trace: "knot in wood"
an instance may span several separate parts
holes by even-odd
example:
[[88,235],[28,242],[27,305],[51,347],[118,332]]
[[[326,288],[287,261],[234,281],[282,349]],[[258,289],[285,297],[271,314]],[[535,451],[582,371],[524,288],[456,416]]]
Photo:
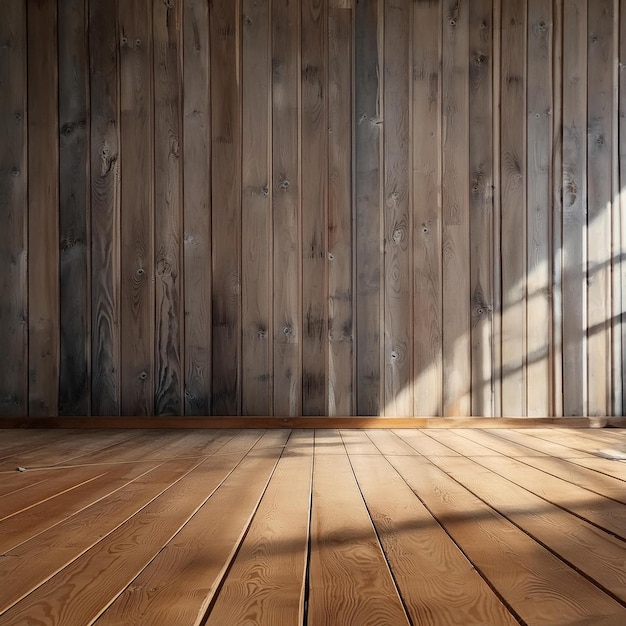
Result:
[[283,334],[286,336],[292,336],[293,334],[293,329],[291,325],[285,325],[282,330]]
[[136,272],[136,274],[141,276],[141,275],[145,274],[145,269],[143,268],[138,268]]
[[290,184],[289,180],[285,179],[281,181],[280,185],[280,189],[284,191],[288,190],[290,186]]
[[147,372],[144,371],[139,374],[139,378],[142,382],[143,381],[147,380],[148,377]]
[[20,173],[20,171],[18,168],[14,167],[11,171],[11,176],[15,178],[19,177]]
[[252,20],[250,16],[248,15],[244,15],[243,20],[244,24],[249,25],[252,23]]
[[332,253],[328,253],[328,259],[331,261],[333,261],[335,257],[334,256]]
[[262,194],[264,197],[268,197],[269,195],[269,189],[267,185],[265,186],[263,186],[261,190]]
[[263,339],[265,339],[266,338],[268,333],[267,329],[263,327],[259,327],[257,334],[258,338]]
[[135,41],[135,45],[138,47],[140,47],[142,43],[142,40],[139,38],[138,37]]

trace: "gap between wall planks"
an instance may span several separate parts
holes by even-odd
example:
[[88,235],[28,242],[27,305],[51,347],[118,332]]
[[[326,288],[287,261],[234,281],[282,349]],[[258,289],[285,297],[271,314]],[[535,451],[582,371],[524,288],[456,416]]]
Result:
[[9,88],[0,108],[0,209],[7,225],[1,236],[2,286],[9,295],[0,308],[4,361],[0,366],[0,412],[5,415],[345,415],[600,415],[623,412],[626,220],[621,215],[624,146],[619,131],[623,105],[624,6],[622,0],[535,0],[413,3],[408,0],[309,0],[305,3],[190,0],[119,2],[73,0],[60,4],[9,0],[0,33],[0,81]]

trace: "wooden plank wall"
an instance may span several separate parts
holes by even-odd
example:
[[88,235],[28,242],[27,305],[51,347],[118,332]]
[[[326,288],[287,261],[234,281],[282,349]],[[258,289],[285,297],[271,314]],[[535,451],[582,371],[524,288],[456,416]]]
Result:
[[551,416],[624,414],[626,263],[624,112],[626,108],[626,4],[621,0],[257,0],[3,0],[0,27],[0,337],[0,414],[5,415],[294,415]]

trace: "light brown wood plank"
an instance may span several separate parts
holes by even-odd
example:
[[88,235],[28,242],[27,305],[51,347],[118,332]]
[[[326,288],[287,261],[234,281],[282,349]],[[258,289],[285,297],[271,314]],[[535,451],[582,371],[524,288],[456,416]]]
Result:
[[28,51],[28,259],[28,327],[29,415],[57,415],[60,348],[59,275],[59,181],[57,25],[57,8],[55,3],[43,0],[28,0],[27,5]]
[[614,66],[617,61],[614,50],[615,24],[614,14],[615,0],[594,0],[588,4],[587,101],[587,172],[588,180],[586,244],[587,248],[587,315],[588,415],[608,415],[612,410],[611,367],[611,266],[612,240],[611,236],[613,188],[612,171],[613,150],[614,98]]
[[60,358],[59,383],[59,413],[63,415],[89,414],[90,400],[89,374],[90,370],[90,309],[91,293],[89,279],[90,216],[89,211],[89,138],[90,134],[88,108],[89,70],[87,4],[84,0],[73,0],[58,4],[59,86],[59,188],[60,206],[59,225],[60,247]]
[[471,412],[471,329],[469,185],[469,66],[468,62],[469,46],[469,4],[446,0],[443,6],[442,108],[444,113],[442,131],[442,219],[443,301],[443,416],[468,416]]
[[27,312],[28,188],[27,91],[27,23],[26,4],[18,0],[13,0],[3,4],[4,15],[0,29],[0,39],[3,43],[0,53],[0,82],[3,86],[0,102],[0,143],[3,147],[0,153],[0,202],[4,226],[0,232],[0,262],[3,268],[0,278],[0,288],[5,295],[0,302],[0,343],[6,356],[0,367],[0,414],[5,415],[25,415],[28,411],[28,335]]
[[469,138],[470,212],[469,221],[470,227],[471,367],[471,415],[493,416],[493,395],[494,361],[492,336],[493,300],[493,266],[495,257],[493,250],[494,235],[493,228],[493,98],[492,0],[481,0],[471,3],[469,20],[470,38],[469,95]]
[[[409,624],[397,590],[388,570],[384,555],[363,502],[346,454],[326,454],[316,446],[313,479],[313,502],[311,524],[311,552],[310,557],[308,623],[322,626],[326,624],[393,625]],[[337,434],[334,438],[337,446],[341,445],[341,440]]]
[[187,0],[183,6],[183,109],[184,113],[183,134],[184,236],[184,311],[185,415],[209,415],[211,411],[210,402],[212,374],[211,367],[211,249],[211,177],[207,175],[211,168],[211,147],[209,35],[209,17],[208,4],[202,0]]
[[[212,625],[253,623],[257,625],[278,626],[303,623],[305,588],[305,575],[309,521],[313,451],[313,431],[303,431],[292,434],[272,476],[269,484],[244,540],[210,611],[206,624]],[[249,581],[255,581],[252,589]]]
[[300,181],[301,172],[298,161],[300,147],[299,128],[300,92],[299,87],[300,3],[277,0],[272,3],[271,18],[272,30],[272,161],[273,261],[273,397],[274,416],[294,416],[302,413],[301,297],[300,286],[302,257],[300,231],[301,220]]
[[384,406],[382,391],[384,382],[384,370],[382,366],[382,352],[384,337],[381,332],[382,326],[382,275],[383,266],[381,197],[382,189],[381,151],[383,140],[382,135],[383,45],[381,33],[382,17],[382,6],[380,2],[356,2],[354,31],[355,43],[355,107],[354,134],[355,152],[354,159],[355,181],[355,295],[356,380],[355,399],[355,411],[357,415],[382,415]]
[[[615,178],[614,182],[617,187],[618,191],[614,200],[614,226],[613,230],[614,240],[614,255],[613,274],[615,289],[613,296],[614,307],[618,309],[620,313],[619,318],[614,312],[616,325],[613,330],[613,340],[618,352],[621,352],[621,366],[615,365],[616,378],[614,378],[615,406],[613,410],[616,414],[626,414],[626,396],[623,391],[626,386],[626,366],[623,361],[626,357],[626,325],[623,320],[623,313],[626,309],[626,220],[624,216],[626,209],[626,83],[624,78],[626,74],[626,6],[623,0],[619,0],[618,9],[619,16],[618,37],[618,96],[617,111],[618,121],[615,129],[618,133],[616,165],[618,169],[614,174]],[[618,401],[620,392],[621,392],[621,407]]]
[[181,152],[183,136],[181,111],[182,105],[182,35],[183,1],[171,0],[165,3],[160,0],[153,0],[153,19],[154,127],[154,192],[155,230],[154,235],[155,275],[155,349],[154,414],[178,415],[183,413],[183,399],[181,362],[185,359],[182,353],[183,311],[181,241],[183,213],[182,185],[183,181]]
[[154,331],[155,308],[154,303],[154,154],[153,75],[152,0],[140,0],[132,3],[119,3],[121,128],[121,212],[121,414],[143,416],[154,414]]
[[[591,618],[598,624],[617,624],[626,617],[626,608],[599,589],[489,507],[483,502],[426,460],[415,457],[394,457],[389,460],[414,491],[418,492],[431,513],[443,524],[446,530],[470,560],[490,582],[490,586],[500,595],[519,619],[532,624],[576,623]],[[468,509],[472,511],[471,523],[465,513]]]
[[[268,432],[240,463],[228,472],[223,472],[233,465],[232,460],[207,466],[209,482],[199,476],[194,479],[196,489],[205,494],[202,503],[189,519],[167,542],[167,549],[162,551],[140,571],[130,586],[121,593],[96,623],[100,626],[104,624],[129,624],[162,623],[199,624],[243,538],[275,467],[289,433]],[[177,583],[164,585],[163,581],[173,576]],[[223,477],[219,484],[212,478],[212,474]]]
[[501,94],[500,98],[501,114],[500,140],[501,170],[501,264],[502,296],[502,363],[501,367],[502,387],[502,415],[525,415],[527,411],[526,394],[526,311],[525,302],[526,290],[527,192],[526,134],[527,122],[526,106],[527,72],[526,56],[527,50],[527,0],[514,0],[502,3]]
[[563,333],[563,415],[582,415],[587,411],[587,374],[585,333],[587,323],[586,286],[586,244],[584,236],[585,214],[587,191],[586,155],[587,151],[587,0],[566,1],[563,6],[563,168],[562,247],[568,252],[563,255],[562,283]]
[[[354,455],[372,455],[379,456],[380,452],[378,450],[372,443],[365,431],[355,430],[341,430],[339,431],[345,451],[349,456]],[[337,449],[341,450],[340,445]]]
[[526,313],[528,321],[526,353],[527,370],[526,413],[530,416],[544,415],[552,410],[551,340],[551,214],[549,210],[552,194],[550,182],[550,173],[553,160],[552,147],[553,83],[551,58],[553,47],[552,3],[544,0],[528,0],[527,78],[527,252]]
[[384,123],[383,144],[384,181],[383,187],[384,233],[384,368],[384,415],[412,415],[414,411],[413,400],[413,318],[411,290],[413,285],[412,253],[413,241],[413,222],[410,208],[412,175],[409,142],[402,139],[411,136],[412,125],[411,88],[411,47],[410,42],[411,4],[405,0],[385,0],[384,5],[384,53],[383,108]]
[[518,624],[516,620],[426,508],[387,461],[380,456],[374,458],[350,454],[350,460],[365,501],[410,617],[414,624],[448,625],[457,624]]
[[301,151],[301,177],[302,297],[302,415],[326,415],[328,410],[328,191],[328,10],[326,0],[307,0],[301,3],[301,85],[301,144],[306,148]]
[[220,95],[211,99],[211,139],[212,267],[212,415],[238,415],[241,411],[241,224],[241,101],[240,62],[241,24],[240,5],[229,0],[215,0],[209,4],[210,31],[211,93]]
[[329,187],[328,214],[328,295],[329,299],[328,322],[329,359],[328,368],[328,415],[352,414],[355,410],[355,351],[354,347],[355,323],[353,278],[355,250],[353,235],[352,152],[353,132],[352,125],[353,103],[353,12],[351,3],[343,3],[330,0],[328,12],[328,119],[329,123],[328,154],[328,183]]
[[119,42],[117,10],[113,11],[109,0],[91,0],[89,5],[90,107],[90,155],[91,273],[90,280],[92,288],[91,316],[91,410],[93,415],[116,415],[120,413],[121,391],[120,376],[121,372],[120,285],[121,278],[120,197],[121,190],[120,131],[121,122],[119,84]]
[[[143,509],[65,567],[54,577],[45,582],[35,590],[0,616],[0,623],[17,623],[27,615],[30,620],[42,615],[52,616],[53,620],[58,622],[91,623],[110,603],[162,549],[208,499],[244,456],[244,452],[227,456],[222,456],[210,463],[196,463],[194,467],[160,497],[152,501]],[[63,589],[69,590],[70,595],[79,599],[76,603],[66,601]],[[100,575],[106,570],[107,577]]]
[[242,415],[272,414],[272,360],[271,339],[273,335],[272,296],[272,227],[271,126],[271,76],[270,3],[266,1],[243,0],[242,60],[242,213],[245,217],[242,222]]

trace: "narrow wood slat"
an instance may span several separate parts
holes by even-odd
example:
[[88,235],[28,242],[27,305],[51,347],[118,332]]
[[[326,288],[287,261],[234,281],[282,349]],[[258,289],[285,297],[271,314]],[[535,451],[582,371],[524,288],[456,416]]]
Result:
[[[420,454],[424,456],[457,456],[460,454],[434,440],[426,434],[418,431],[408,431],[402,430],[395,432],[399,437]],[[374,442],[378,444],[378,438],[373,438]],[[387,454],[386,449],[382,447],[383,453]]]
[[307,0],[301,3],[301,124],[300,128],[302,146],[306,147],[301,152],[301,217],[302,257],[301,278],[302,300],[302,415],[325,415],[328,411],[328,227],[328,25],[328,13],[327,2],[320,0]]
[[380,456],[374,458],[350,454],[350,461],[400,592],[407,607],[407,611],[414,624],[448,625],[457,624],[518,624],[516,620],[421,502],[387,461]]
[[414,122],[412,126],[412,189],[414,274],[413,278],[414,394],[413,414],[442,416],[442,253],[442,192],[441,183],[442,111],[441,91],[443,77],[441,73],[442,22],[441,3],[425,3],[413,3],[412,65],[412,115]]
[[[626,6],[623,0],[619,0],[618,8],[619,20],[617,37],[618,41],[618,98],[617,111],[618,121],[614,131],[618,133],[616,166],[618,170],[615,174],[615,184],[619,190],[614,200],[614,242],[613,247],[614,255],[613,274],[615,289],[613,296],[614,307],[620,312],[620,316],[615,314],[615,321],[613,340],[617,350],[621,353],[621,366],[615,365],[616,378],[614,379],[615,407],[612,412],[622,415],[626,415],[626,395],[623,391],[626,387],[626,326],[623,319],[623,313],[626,309],[626,219],[624,215],[626,210],[626,82],[624,78],[626,71]],[[618,401],[621,391],[621,407]]]
[[60,323],[59,300],[59,206],[58,77],[57,48],[57,3],[29,0],[27,4],[28,52],[28,278],[28,361],[29,381],[28,394],[29,402],[28,415],[58,415],[58,396],[60,346],[59,335]]
[[527,124],[526,101],[527,79],[527,0],[502,1],[501,100],[500,140],[501,170],[501,255],[502,304],[502,362],[500,375],[502,379],[502,415],[525,415],[527,411],[526,394],[526,309],[525,305],[526,289],[527,193],[526,132]]
[[154,413],[154,321],[155,317],[154,298],[154,156],[153,71],[152,0],[141,0],[133,3],[119,2],[121,120],[120,125],[121,147],[121,212],[121,412],[125,415],[149,415]]
[[272,33],[272,164],[273,256],[273,399],[274,415],[292,416],[302,414],[301,307],[301,296],[299,283],[301,279],[301,249],[300,226],[301,222],[299,149],[299,119],[300,97],[299,89],[300,3],[277,0],[272,3],[271,15]]
[[470,249],[471,345],[471,415],[493,416],[493,377],[498,373],[493,371],[494,361],[492,337],[493,301],[493,265],[495,257],[493,249],[494,238],[493,225],[493,101],[493,57],[492,0],[482,0],[471,3],[469,21],[470,52],[469,77],[469,167],[470,185],[469,206]]
[[18,0],[3,3],[3,19],[0,28],[0,40],[3,44],[0,50],[0,82],[3,86],[0,102],[0,168],[0,203],[4,225],[0,232],[0,262],[3,268],[0,278],[0,288],[5,295],[0,302],[0,344],[6,357],[0,366],[0,415],[26,415],[28,411],[28,335],[27,312],[28,188],[27,91],[28,84],[27,67],[27,24],[26,3]]
[[384,229],[384,365],[384,415],[412,415],[414,410],[412,381],[413,373],[413,319],[411,290],[413,283],[412,257],[413,225],[410,204],[412,175],[409,142],[402,139],[411,136],[411,82],[410,77],[411,47],[410,43],[411,3],[406,1],[392,2],[387,0],[384,4],[384,53],[383,108],[384,123],[383,142],[384,181],[383,189]]
[[211,93],[220,95],[211,99],[211,161],[212,245],[211,277],[212,283],[212,414],[237,415],[241,412],[241,232],[242,225],[241,202],[241,104],[240,67],[241,19],[239,3],[234,3],[230,0],[215,0],[209,4],[210,33]]
[[563,169],[562,244],[564,252],[562,274],[563,344],[563,415],[581,415],[587,412],[587,377],[585,333],[587,324],[587,313],[585,279],[586,273],[586,244],[584,236],[587,183],[586,159],[587,145],[587,0],[572,0],[563,3]]
[[[279,458],[288,433],[273,432],[266,435],[219,483],[198,484],[199,477],[195,479],[196,489],[204,494],[201,506],[179,529],[173,527],[172,537],[167,542],[167,547],[141,569],[128,587],[117,596],[111,594],[112,603],[97,621],[97,625],[161,623],[200,624],[203,617],[245,534]],[[207,468],[212,473],[223,475],[225,470],[232,465],[231,461],[224,464],[213,464]],[[165,579],[177,581],[174,584],[162,584]],[[201,564],[201,567],[189,567],[190,563]]]
[[328,12],[328,119],[329,123],[328,156],[328,181],[329,189],[328,212],[328,296],[329,300],[328,321],[329,360],[328,367],[328,415],[355,414],[355,369],[354,358],[355,320],[353,279],[355,250],[353,237],[352,152],[353,75],[352,60],[354,47],[353,38],[353,6],[330,1]]
[[303,431],[292,434],[272,476],[266,491],[221,589],[205,623],[211,625],[254,623],[258,625],[277,626],[303,623],[305,588],[305,576],[309,522],[313,452],[313,431]]
[[[626,609],[521,531],[427,460],[414,457],[394,457],[389,460],[414,491],[418,492],[428,508],[470,560],[490,582],[490,586],[499,594],[519,619],[532,624],[576,623],[592,617],[596,624],[615,624],[626,618]],[[471,523],[466,516],[467,510],[472,510]]]
[[381,162],[382,132],[382,113],[380,109],[383,88],[382,69],[384,59],[380,34],[382,21],[379,2],[355,2],[355,77],[354,82],[355,96],[355,152],[354,159],[355,181],[355,272],[356,324],[355,328],[356,348],[356,372],[355,407],[357,415],[381,415],[384,407],[382,392],[384,377],[382,366],[382,350],[384,339],[382,332],[382,276],[383,262],[381,216],[382,170]]
[[[368,437],[366,431],[350,430],[342,430],[339,431],[345,451],[349,456],[354,455],[367,455],[371,456],[380,454],[378,450]],[[341,446],[337,445],[337,449],[341,451]]]
[[153,29],[154,45],[153,62],[154,84],[154,169],[155,232],[154,237],[155,273],[155,363],[154,414],[180,415],[183,411],[182,339],[183,331],[183,308],[181,247],[183,211],[182,201],[183,181],[181,152],[183,136],[181,111],[182,107],[182,33],[183,1],[153,2]]
[[270,27],[270,2],[243,1],[242,59],[242,213],[245,217],[242,222],[242,415],[272,414],[272,303],[272,200],[273,190],[271,186],[271,84],[272,77]]
[[91,410],[93,415],[115,415],[120,413],[121,390],[120,377],[121,370],[120,355],[120,271],[121,267],[120,250],[120,130],[121,118],[119,96],[119,42],[117,10],[113,11],[109,0],[90,0],[89,6],[90,110],[90,161],[91,267],[90,283],[92,287],[91,309]]
[[[365,508],[346,453],[329,455],[319,450],[316,445],[313,480],[313,503],[311,525],[311,547],[309,581],[308,623],[320,625],[341,623],[347,625],[409,624],[408,620],[369,517]],[[333,440],[341,446],[341,440],[337,435]]]
[[443,416],[465,416],[471,413],[471,366],[470,259],[469,180],[469,65],[467,60],[469,51],[469,4],[461,4],[454,0],[445,0],[443,12],[442,104],[444,113],[442,131],[442,215],[443,303]]
[[209,415],[211,410],[210,403],[212,374],[211,367],[211,255],[212,236],[211,231],[211,180],[207,173],[211,168],[211,147],[209,33],[209,17],[208,4],[202,0],[187,0],[183,6],[183,79],[184,83],[183,104],[184,117],[183,129],[184,241],[184,305],[185,314],[184,335],[184,391],[186,415]]
[[73,0],[58,4],[59,84],[59,169],[60,203],[59,229],[60,241],[60,334],[59,412],[63,415],[88,414],[90,405],[89,363],[90,359],[90,324],[89,244],[90,240],[89,197],[89,138],[90,134],[88,110],[89,64],[87,26],[87,2],[83,0]]
[[496,471],[485,469],[475,462],[460,457],[446,460],[439,467],[536,540],[540,542],[572,566],[589,577],[604,590],[626,603],[626,575],[623,564],[626,553],[626,543],[608,534],[517,486],[498,475]]
[[[91,623],[162,549],[190,519],[238,464],[246,452],[222,457],[209,464],[199,463],[163,494],[67,566],[53,578],[48,580],[0,616],[0,624],[16,623],[25,618],[36,619],[40,616],[51,616],[56,622]],[[68,601],[64,593],[59,593],[63,588],[71,589],[70,597],[77,598],[77,602]],[[105,570],[108,576],[101,576]]]

